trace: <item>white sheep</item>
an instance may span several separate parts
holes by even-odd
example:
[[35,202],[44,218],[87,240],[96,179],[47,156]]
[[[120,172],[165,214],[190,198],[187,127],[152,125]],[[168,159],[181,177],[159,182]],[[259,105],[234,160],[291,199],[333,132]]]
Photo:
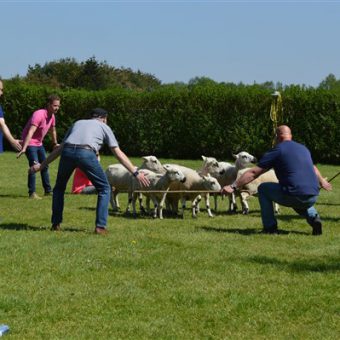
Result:
[[[150,182],[149,186],[145,188],[140,186],[140,183],[133,177],[130,184],[129,191],[130,195],[132,198],[133,215],[136,216],[136,202],[137,194],[133,191],[139,190],[143,190],[143,195],[144,195],[152,200],[154,204],[153,216],[155,219],[158,215],[160,219],[163,219],[163,208],[167,192],[169,189],[171,184],[178,182],[184,183],[186,180],[186,178],[182,171],[176,168],[166,164],[163,168],[165,172],[164,174],[158,174],[149,170],[145,169],[142,170]],[[152,191],[166,191],[163,193],[157,193]]]
[[[239,170],[244,169],[252,163],[254,163],[258,160],[255,157],[247,152],[243,151],[236,154],[232,154],[235,159],[235,164],[233,165],[227,162],[218,162],[215,158],[202,156],[203,161],[203,165],[199,172],[203,175],[208,173],[212,176],[216,178],[222,187],[232,184],[236,180]],[[237,208],[236,205],[235,197],[232,193],[229,197],[229,212],[235,212]],[[214,195],[215,203],[215,211],[217,211],[217,195]]]
[[[110,165],[106,170],[106,175],[109,183],[113,190],[112,189],[110,200],[112,208],[115,211],[119,210],[120,207],[118,197],[119,192],[128,192],[129,187],[131,179],[131,174],[124,166],[119,163],[119,164]],[[163,167],[159,161],[155,156],[143,156],[143,162],[139,169],[148,169],[154,172],[159,173],[164,173],[165,171]],[[142,196],[139,196],[139,202],[141,211],[145,211],[142,202]],[[129,197],[126,212],[127,210],[128,213],[131,201],[131,197]]]
[[[220,191],[221,187],[217,180],[213,177],[208,174],[207,176],[200,176],[198,172],[190,168],[175,164],[170,164],[182,171],[186,178],[185,183],[173,183],[170,187],[170,189],[167,195],[167,199],[170,205],[173,212],[177,214],[178,210],[178,202],[181,201],[182,205],[182,217],[184,213],[185,201],[190,199],[192,208],[192,216],[195,217],[198,209],[198,204],[200,200],[200,191]],[[205,198],[207,212],[209,217],[213,217],[210,207],[209,196],[205,192],[203,195]],[[193,191],[191,194],[190,192],[184,193],[171,193],[171,191]]]
[[[242,213],[244,214],[248,214],[249,212],[249,206],[247,202],[247,199],[252,196],[256,196],[258,192],[258,188],[260,184],[267,182],[271,182],[278,183],[278,179],[277,178],[274,170],[270,170],[257,177],[256,179],[245,185],[244,185],[237,190],[236,195],[240,196],[242,204]],[[237,179],[241,177],[244,173],[245,172],[249,170],[250,169],[243,169],[238,172]],[[279,205],[276,203],[274,203],[274,209],[277,214],[279,211]]]

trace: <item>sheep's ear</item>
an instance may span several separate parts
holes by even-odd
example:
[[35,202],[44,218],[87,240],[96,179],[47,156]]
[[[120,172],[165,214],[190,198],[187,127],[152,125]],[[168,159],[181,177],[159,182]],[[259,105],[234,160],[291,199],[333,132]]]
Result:
[[207,157],[206,157],[202,155],[201,158],[202,156],[203,161],[206,161]]
[[237,154],[232,154],[232,155],[236,160],[238,158]]
[[165,170],[168,170],[172,167],[168,164],[164,164],[163,167]]
[[204,180],[207,181],[211,178],[210,174],[208,172],[206,176],[203,176]]
[[142,159],[144,159],[146,162],[148,160],[148,156],[143,156]]

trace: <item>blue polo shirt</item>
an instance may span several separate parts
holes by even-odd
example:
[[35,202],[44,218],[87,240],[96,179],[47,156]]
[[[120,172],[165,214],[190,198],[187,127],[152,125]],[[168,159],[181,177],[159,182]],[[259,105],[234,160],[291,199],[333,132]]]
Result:
[[259,167],[263,169],[269,169],[273,168],[275,172],[283,191],[289,194],[296,195],[319,195],[319,185],[317,177],[315,173],[314,167],[310,151],[303,145],[294,141],[285,141],[280,143],[262,157],[258,164]]
[[[4,152],[3,151],[3,134],[0,128],[0,153]],[[2,108],[0,104],[0,118],[4,118],[4,113]]]

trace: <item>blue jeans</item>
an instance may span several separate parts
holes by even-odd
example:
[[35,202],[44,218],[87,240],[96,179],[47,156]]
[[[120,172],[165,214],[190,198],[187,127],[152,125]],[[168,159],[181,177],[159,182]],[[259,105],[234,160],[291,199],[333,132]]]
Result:
[[[46,159],[46,153],[44,147],[45,146],[28,146],[26,150],[26,156],[29,162],[30,167],[36,163],[34,162],[40,163],[44,160]],[[48,167],[45,167],[43,171],[41,171],[41,178],[45,193],[48,193],[52,191],[49,178]],[[36,191],[36,175],[37,174],[33,173],[32,174],[28,174],[28,190],[29,194],[31,194]]]
[[277,221],[274,214],[273,203],[274,201],[280,205],[288,207],[292,207],[298,214],[306,219],[309,224],[318,213],[314,207],[317,197],[318,196],[310,195],[299,195],[295,196],[287,194],[281,189],[281,185],[277,183],[262,183],[258,189],[259,200],[261,208],[262,223],[265,230],[268,230],[277,228]]
[[67,183],[75,168],[79,168],[84,172],[95,187],[97,191],[98,195],[96,211],[96,217],[95,226],[105,228],[107,223],[109,198],[111,190],[105,174],[97,159],[96,155],[94,151],[75,147],[67,147],[65,146],[62,152],[55,186],[53,190],[52,219],[52,224],[58,224],[62,222],[62,218],[64,205],[64,194],[66,189]]

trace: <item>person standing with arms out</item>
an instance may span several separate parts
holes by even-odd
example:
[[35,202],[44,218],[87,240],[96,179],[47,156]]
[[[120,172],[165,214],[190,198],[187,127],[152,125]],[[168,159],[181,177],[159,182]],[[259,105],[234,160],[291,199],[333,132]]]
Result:
[[270,169],[273,168],[280,183],[263,183],[258,187],[258,192],[263,228],[263,233],[274,234],[278,232],[277,225],[277,221],[274,214],[273,205],[273,201],[283,206],[292,207],[298,214],[306,219],[308,223],[313,229],[312,235],[322,235],[322,223],[319,215],[314,206],[317,200],[319,193],[319,186],[328,191],[332,190],[332,186],[321,174],[317,168],[313,163],[310,152],[305,146],[292,140],[292,134],[290,128],[283,124],[276,129],[276,146],[271,150],[264,154],[257,166],[251,168],[232,184],[224,187],[221,192],[233,193],[238,188],[252,181]]
[[[2,108],[0,104],[0,153],[4,152],[3,151],[3,135],[7,139],[13,148],[17,151],[21,151],[22,147],[20,141],[20,140],[15,139],[12,135],[5,121],[3,109]],[[0,98],[2,97],[4,89],[3,83],[1,79],[0,80]]]
[[64,195],[68,181],[74,170],[78,168],[82,170],[95,187],[98,195],[96,211],[95,230],[96,234],[107,234],[107,227],[108,208],[111,189],[106,176],[96,156],[104,143],[107,144],[120,163],[124,166],[135,176],[142,186],[148,186],[150,182],[143,172],[139,172],[122,150],[120,149],[117,141],[111,129],[107,124],[107,117],[108,113],[104,109],[96,108],[91,111],[90,118],[76,121],[66,134],[62,143],[50,153],[48,157],[40,164],[35,164],[30,168],[30,172],[43,171],[46,166],[61,155],[58,170],[56,182],[53,192],[52,217],[51,219],[52,225],[51,230],[59,231],[61,229],[60,225],[62,221],[64,204]]
[[[60,107],[60,97],[56,95],[50,95],[47,100],[46,108],[35,111],[28,121],[23,131],[22,135],[23,143],[22,150],[18,153],[17,158],[18,158],[25,153],[30,167],[35,164],[43,162],[46,158],[46,152],[43,144],[43,140],[46,134],[50,131],[52,139],[53,147],[58,146],[57,139],[55,115],[58,111]],[[28,173],[28,188],[29,198],[36,199],[41,199],[36,192],[36,177],[35,173]],[[45,195],[50,195],[52,191],[49,178],[48,167],[46,167],[41,173],[41,178],[45,193]]]

